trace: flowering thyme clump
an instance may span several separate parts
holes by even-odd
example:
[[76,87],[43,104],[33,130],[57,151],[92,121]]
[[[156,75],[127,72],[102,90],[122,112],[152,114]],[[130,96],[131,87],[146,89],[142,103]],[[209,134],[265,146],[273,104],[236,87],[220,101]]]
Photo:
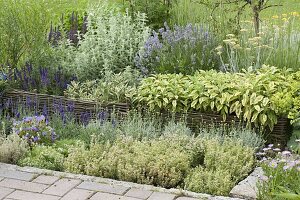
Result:
[[14,121],[13,124],[13,133],[18,135],[22,138],[28,141],[29,144],[32,145],[39,143],[39,144],[43,143],[44,144],[50,144],[54,142],[57,138],[57,136],[52,127],[50,127],[44,115],[39,115],[41,116],[28,116],[24,118],[20,121]]

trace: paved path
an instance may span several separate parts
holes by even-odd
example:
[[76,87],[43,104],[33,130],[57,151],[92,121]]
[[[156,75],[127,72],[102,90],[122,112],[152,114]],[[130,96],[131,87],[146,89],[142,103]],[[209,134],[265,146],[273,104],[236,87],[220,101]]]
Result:
[[[88,176],[65,173],[26,167],[21,167],[0,163],[0,200],[88,200],[86,199],[94,200],[188,200],[205,199],[214,200],[233,199],[235,198],[214,197],[209,195],[193,193],[175,189],[171,190],[150,186],[124,182]],[[190,197],[184,195],[194,196]]]

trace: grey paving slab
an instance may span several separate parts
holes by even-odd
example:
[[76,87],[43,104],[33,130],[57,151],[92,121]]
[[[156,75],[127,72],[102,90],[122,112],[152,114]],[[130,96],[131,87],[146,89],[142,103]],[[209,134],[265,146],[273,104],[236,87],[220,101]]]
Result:
[[12,193],[6,198],[10,198],[16,200],[59,200],[60,198],[61,197],[49,195],[37,193],[22,191],[16,191]]
[[138,198],[140,199],[144,199],[144,200],[148,198],[153,192],[153,191],[139,189],[135,188],[131,188],[125,195],[125,196]]
[[84,190],[85,189],[80,189],[74,188],[76,189],[73,189],[66,194],[66,195],[61,198],[61,200],[85,200],[92,196],[94,193],[94,191]]
[[48,194],[53,195],[62,196],[69,192],[72,188],[76,187],[77,185],[81,183],[81,180],[73,179],[68,179],[65,178],[61,179],[56,182],[43,192],[44,194]]
[[50,185],[54,183],[58,180],[59,180],[59,177],[53,176],[41,175],[39,176],[32,181],[32,182],[45,184]]
[[4,168],[0,168],[0,177],[15,179],[27,181],[29,181],[35,178],[37,175],[32,173],[16,171],[12,170],[8,170]]
[[180,197],[176,198],[176,200],[198,200],[196,198],[186,197]]
[[89,199],[92,200],[141,200],[137,198],[123,196],[119,195],[106,193],[100,192],[97,193]]
[[1,187],[0,188],[0,199],[2,199],[6,197],[8,195],[14,191],[14,189],[7,188]]
[[159,192],[153,192],[153,194],[147,199],[150,200],[174,200],[176,197],[176,195],[172,194],[165,193]]
[[8,188],[15,189],[23,190],[33,192],[41,192],[45,190],[48,186],[43,184],[35,183],[20,180],[10,179],[5,179],[0,182],[0,187],[4,187]]
[[114,194],[123,195],[128,189],[129,191],[129,187],[125,187],[121,186],[111,185],[100,183],[85,181],[84,182],[77,186],[77,188],[90,190],[95,191],[110,193]]

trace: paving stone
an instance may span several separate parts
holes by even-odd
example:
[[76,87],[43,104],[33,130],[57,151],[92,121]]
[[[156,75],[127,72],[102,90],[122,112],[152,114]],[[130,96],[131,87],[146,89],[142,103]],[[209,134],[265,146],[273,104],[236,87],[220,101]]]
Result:
[[85,189],[90,190],[102,192],[105,192],[115,194],[123,195],[129,188],[130,187],[125,187],[121,186],[111,185],[100,183],[86,181],[77,186],[77,188]]
[[48,194],[53,195],[62,196],[69,192],[72,188],[76,187],[77,185],[81,183],[81,180],[73,179],[69,179],[63,178],[56,182],[43,192],[44,194]]
[[52,176],[41,175],[39,176],[31,182],[34,182],[39,183],[46,184],[50,185],[56,182],[59,178],[60,177]]
[[97,193],[89,199],[92,200],[141,200],[136,198],[123,196],[113,194],[99,192]]
[[29,181],[36,177],[36,174],[25,172],[18,171],[8,170],[4,168],[0,168],[0,177],[15,179],[27,181]]
[[35,193],[23,191],[16,191],[12,193],[6,198],[9,198],[17,200],[58,200],[61,198],[59,197],[50,195]]
[[154,192],[152,191],[139,189],[135,188],[131,188],[125,195],[126,196],[133,197],[141,199],[146,199]]
[[15,190],[13,189],[8,188],[0,187],[0,199],[4,198],[5,197],[9,194],[13,192]]
[[176,196],[177,195],[165,193],[159,192],[153,192],[153,194],[147,199],[150,200],[174,200]]
[[176,200],[198,200],[196,198],[186,197],[180,197],[176,198]]
[[249,199],[253,199],[253,200],[257,198],[258,189],[257,188],[257,184],[260,180],[260,179],[265,177],[263,171],[261,167],[257,167],[246,179],[243,180],[230,191],[230,196],[232,197]]
[[33,192],[41,192],[45,190],[48,186],[48,185],[41,184],[37,183],[28,182],[20,180],[10,179],[5,179],[0,182],[0,186],[8,188],[17,189]]
[[92,196],[94,192],[92,191],[80,189],[74,189],[72,190],[66,194],[63,198],[60,199],[63,200],[83,200],[87,199],[91,196]]

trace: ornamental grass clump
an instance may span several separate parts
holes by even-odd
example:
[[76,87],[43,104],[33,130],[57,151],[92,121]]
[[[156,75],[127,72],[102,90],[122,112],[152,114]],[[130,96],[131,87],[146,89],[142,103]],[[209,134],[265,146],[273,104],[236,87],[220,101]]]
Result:
[[37,144],[52,144],[57,138],[58,137],[54,131],[54,129],[48,125],[48,122],[44,115],[39,115],[41,116],[28,116],[24,118],[20,121],[14,121],[13,123],[12,132],[28,142],[31,146]]

